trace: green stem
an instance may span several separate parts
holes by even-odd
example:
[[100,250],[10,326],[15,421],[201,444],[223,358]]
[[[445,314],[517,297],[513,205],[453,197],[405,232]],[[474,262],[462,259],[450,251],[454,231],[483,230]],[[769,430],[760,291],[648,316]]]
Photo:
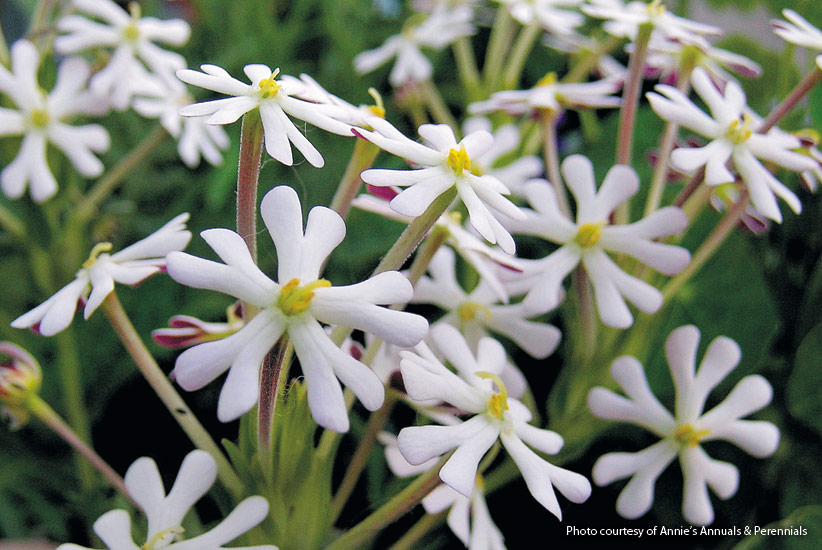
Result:
[[417,87],[435,122],[449,125],[458,137],[460,133],[460,128],[458,122],[451,112],[438,89],[430,79],[416,83]]
[[596,352],[598,339],[597,334],[598,330],[597,315],[590,286],[584,268],[580,266],[573,272],[573,285],[575,290],[579,337],[577,354],[583,366],[587,366]]
[[481,79],[478,69],[471,41],[469,37],[462,37],[455,42],[452,47],[455,56],[459,77],[462,85],[466,92],[468,101],[469,102],[479,101],[483,97]]
[[421,475],[407,487],[365,519],[328,546],[325,550],[345,550],[360,548],[385,527],[389,525],[420,503],[422,499],[441,483],[439,476],[440,469],[450,457],[452,453],[448,453],[437,465]]
[[515,28],[515,22],[509,14],[506,8],[498,8],[494,22],[486,51],[486,55],[482,73],[485,84],[487,95],[497,90],[497,86],[502,68]]
[[138,166],[142,164],[149,155],[165,140],[168,134],[159,124],[154,130],[140,141],[137,146],[133,149],[105,174],[98,181],[95,185],[77,206],[73,218],[82,224],[91,219],[97,212],[100,205]]
[[263,146],[263,130],[262,123],[258,109],[254,109],[243,116],[241,131],[240,149],[238,165],[236,218],[237,232],[244,240],[256,264],[257,258],[256,230],[257,210],[257,190]]
[[361,172],[370,167],[381,149],[367,140],[357,138],[352,155],[330,205],[331,209],[338,213],[344,220],[347,216],[352,202],[361,187],[362,181],[360,176]]
[[776,106],[773,110],[763,121],[757,130],[757,133],[766,133],[776,125],[814,86],[822,80],[822,70],[815,63],[813,68],[782,102]]
[[10,69],[10,54],[7,42],[1,26],[0,27],[0,65]]
[[662,290],[663,298],[667,301],[693,276],[700,270],[726,240],[743,216],[749,203],[749,198],[747,191],[743,190],[739,200],[728,210],[723,218],[701,245],[694,254],[688,266],[676,276],[669,281]]
[[[91,442],[91,432],[88,418],[84,403],[84,396],[79,355],[74,331],[70,327],[55,336],[59,360],[59,375],[64,406],[71,426],[79,439],[86,442]],[[82,488],[87,491],[91,489],[93,485],[92,474],[87,463],[78,458],[77,466]]]
[[562,79],[562,82],[568,83],[572,83],[585,81],[591,72],[593,71],[601,57],[609,53],[622,43],[622,38],[613,36],[609,36],[607,40],[603,41],[595,50],[586,52],[578,58],[569,71]]
[[85,443],[59,415],[44,401],[37,395],[33,394],[28,397],[26,409],[50,428],[80,455],[86,459],[90,465],[94,467],[112,487],[122,494],[139,508],[130,496],[123,480],[90,446]]
[[553,187],[558,203],[561,212],[570,218],[570,210],[566,193],[560,173],[560,166],[557,135],[556,130],[557,113],[550,110],[540,110],[540,120],[543,132],[543,152],[545,159],[547,175],[550,182]]
[[280,340],[275,348],[267,354],[261,366],[259,381],[260,386],[259,390],[257,428],[257,446],[263,470],[270,479],[273,462],[271,453],[273,444],[272,433],[273,421],[280,381],[280,376],[283,370],[283,366],[291,357],[292,343],[285,334]]
[[[660,144],[657,161],[651,183],[645,206],[644,217],[646,217],[658,209],[661,202],[663,192],[667,181],[670,162],[670,156],[674,148],[675,142],[678,135],[679,125],[673,121],[669,121],[666,125]],[[687,95],[688,91],[690,74],[693,67],[694,66],[690,65],[683,68],[678,78],[677,87],[680,91]]]
[[426,514],[419,520],[393,545],[388,550],[413,550],[420,547],[416,545],[427,533],[440,526],[444,523],[447,517],[448,509],[435,514]]
[[43,30],[46,28],[49,17],[53,10],[56,0],[40,0],[37,5],[28,36],[31,39],[38,38],[38,49],[42,52],[44,48],[42,41]]
[[377,440],[377,436],[387,422],[396,401],[392,396],[387,395],[382,407],[371,415],[365,427],[363,435],[347,467],[345,475],[332,501],[329,516],[330,520],[329,524],[333,525],[355,488],[361,474],[368,463],[372,449]]
[[209,453],[216,462],[220,480],[236,499],[240,496],[243,488],[240,480],[228,461],[209,434],[177,392],[146,347],[130,320],[115,292],[111,292],[103,302],[102,308],[114,330],[140,371],[179,425],[196,447]]
[[542,28],[538,22],[533,22],[520,31],[508,60],[507,67],[504,73],[503,82],[504,89],[514,89],[519,82],[528,56],[542,32]]
[[0,226],[4,228],[7,232],[18,240],[22,241],[26,241],[28,236],[28,232],[24,223],[13,212],[2,205],[0,205]]

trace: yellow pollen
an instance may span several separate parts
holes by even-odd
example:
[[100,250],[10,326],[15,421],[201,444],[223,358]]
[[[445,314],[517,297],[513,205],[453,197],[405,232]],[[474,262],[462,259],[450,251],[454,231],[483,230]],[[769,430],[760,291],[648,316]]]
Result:
[[536,87],[540,87],[552,85],[557,83],[558,78],[556,72],[549,72],[544,76],[537,82]]
[[696,447],[699,443],[701,439],[710,434],[710,430],[701,430],[697,431],[692,425],[686,424],[677,429],[674,435],[674,439],[682,446]]
[[484,314],[486,323],[487,322],[491,321],[492,315],[490,308],[486,305],[475,302],[466,302],[459,305],[457,311],[459,317],[461,321],[466,322],[470,321],[476,318],[478,312],[482,312]]
[[459,224],[461,225],[463,216],[460,212],[451,212],[447,214],[454,223]]
[[598,223],[590,224],[585,224],[580,227],[577,234],[573,240],[582,248],[588,248],[596,244],[600,240],[602,233],[602,228],[605,224],[603,221]]
[[456,176],[462,176],[466,170],[471,171],[471,161],[467,153],[464,145],[461,145],[459,151],[453,148],[448,152],[447,163]]
[[113,247],[112,243],[108,242],[102,242],[98,243],[93,247],[88,259],[82,264],[82,268],[86,269],[90,267],[97,261],[98,257],[101,253],[110,251]]
[[666,9],[665,5],[662,2],[662,0],[654,0],[648,4],[647,4],[646,8],[648,15],[652,17],[656,17],[660,16],[665,13]]
[[33,109],[30,114],[30,119],[32,124],[37,127],[43,128],[47,126],[50,121],[50,116],[46,110],[38,109]]
[[314,296],[314,289],[322,287],[330,287],[331,283],[324,279],[320,279],[300,287],[300,280],[295,277],[282,286],[276,305],[282,312],[285,316],[292,316],[303,312],[308,308]]
[[385,118],[385,113],[386,113],[381,95],[379,93],[375,88],[372,87],[368,89],[368,94],[375,100],[375,105],[368,107],[372,114],[380,118]]
[[[140,550],[158,550],[177,540],[178,536],[184,532],[184,529],[180,526],[177,526],[168,528],[157,533],[142,546]],[[162,540],[172,534],[171,540],[167,541]],[[162,546],[155,548],[157,544],[162,542],[166,542]]]
[[504,416],[504,412],[508,410],[507,395],[507,391],[505,386],[501,379],[496,375],[489,372],[481,371],[474,374],[480,378],[492,380],[497,387],[498,391],[492,395],[488,402],[488,412],[498,419],[502,420]]
[[746,114],[743,117],[742,121],[738,120],[738,119],[731,122],[726,131],[725,137],[737,145],[743,143],[751,137],[753,133],[751,126],[753,118]]
[[275,79],[278,75],[280,71],[277,67],[268,78],[259,81],[260,94],[263,99],[271,98],[276,96],[281,88]]

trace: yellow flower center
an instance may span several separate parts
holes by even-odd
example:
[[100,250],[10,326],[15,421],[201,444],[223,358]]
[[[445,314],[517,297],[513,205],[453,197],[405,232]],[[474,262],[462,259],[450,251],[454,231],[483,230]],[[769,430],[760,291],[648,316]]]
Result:
[[468,322],[476,318],[478,312],[482,312],[485,317],[485,321],[488,322],[492,319],[492,314],[490,308],[486,305],[475,302],[464,302],[458,306],[457,311],[460,320],[464,322]]
[[743,143],[751,137],[753,133],[751,126],[753,120],[751,116],[744,114],[742,121],[738,120],[738,119],[731,122],[726,131],[725,137],[737,145]]
[[278,75],[280,71],[277,67],[268,78],[259,81],[260,94],[263,99],[271,98],[276,96],[281,88],[281,87],[275,79]]
[[678,428],[674,434],[674,440],[683,447],[687,446],[696,447],[699,443],[701,439],[710,434],[710,430],[697,430],[689,423]]
[[662,1],[663,0],[654,0],[646,5],[647,14],[651,17],[657,17],[662,15],[666,12],[666,8]]
[[556,72],[549,72],[544,76],[536,82],[536,87],[540,87],[552,85],[557,83],[558,78]]
[[449,152],[447,158],[447,163],[456,176],[462,176],[466,170],[471,171],[471,161],[467,153],[464,145],[461,145],[459,150],[452,148]]
[[134,42],[138,40],[140,33],[138,26],[133,22],[127,25],[123,30],[123,36],[126,40],[130,42]]
[[31,122],[35,127],[44,128],[49,124],[50,120],[49,114],[46,110],[42,109],[33,109],[30,113],[30,118]]
[[102,242],[98,243],[93,247],[88,259],[82,264],[82,268],[87,269],[91,267],[97,260],[100,254],[106,252],[110,251],[113,247],[112,243],[108,242]]
[[143,545],[140,550],[159,550],[165,547],[179,539],[179,535],[183,533],[184,529],[180,526],[174,526],[161,531],[156,534]]
[[374,99],[375,103],[373,106],[369,106],[368,108],[371,113],[380,118],[385,118],[385,113],[386,113],[381,95],[379,93],[375,88],[372,87],[368,89],[368,94]]
[[300,286],[300,279],[294,278],[281,287],[280,293],[277,300],[276,305],[282,312],[285,316],[293,316],[304,312],[309,306],[314,296],[314,289],[322,287],[330,287],[331,283],[324,279],[319,279],[303,286]]
[[588,248],[595,245],[600,239],[602,235],[602,228],[605,224],[605,222],[598,222],[600,223],[584,224],[579,228],[577,235],[574,237],[574,241],[582,248]]
[[509,409],[507,401],[507,391],[505,386],[501,379],[496,375],[489,372],[481,371],[476,373],[478,377],[492,380],[497,387],[498,391],[492,395],[488,402],[488,412],[498,419],[502,420],[504,417],[504,412]]

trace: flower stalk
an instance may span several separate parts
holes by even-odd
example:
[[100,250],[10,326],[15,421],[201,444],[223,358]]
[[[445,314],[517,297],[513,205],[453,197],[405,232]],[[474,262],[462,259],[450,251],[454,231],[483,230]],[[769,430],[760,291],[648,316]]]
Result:
[[380,150],[377,146],[364,139],[356,139],[354,150],[329,207],[345,219],[350,211],[351,203],[359,191],[362,183],[360,175],[362,171],[369,168],[377,156]]
[[629,72],[628,79],[623,92],[622,106],[620,114],[616,160],[618,164],[631,165],[634,127],[643,76],[643,69],[650,39],[653,29],[653,25],[646,23],[639,26],[633,52],[630,57],[628,70]]
[[553,110],[542,109],[539,116],[543,133],[543,150],[548,178],[554,190],[561,212],[570,218],[570,210],[566,193],[561,177],[558,144],[556,129],[557,115]]
[[468,37],[462,37],[455,42],[452,47],[456,61],[459,78],[465,90],[467,98],[469,102],[479,101],[482,97],[482,88],[481,77],[479,73],[471,41]]
[[421,96],[425,103],[435,122],[449,125],[456,133],[459,132],[459,125],[456,119],[451,112],[435,84],[430,79],[416,83]]
[[512,52],[508,59],[508,64],[503,77],[503,89],[514,89],[517,85],[521,76],[527,58],[537,40],[543,31],[538,21],[534,21],[523,29],[520,32],[513,47]]
[[[253,109],[244,115],[242,120],[240,148],[238,167],[236,220],[237,232],[244,240],[256,264],[257,258],[256,228],[257,212],[257,192],[263,145],[263,132],[262,121],[258,109]],[[247,319],[252,315],[246,315],[247,304],[243,304],[243,317]]]
[[515,30],[515,22],[506,9],[499,9],[496,14],[488,44],[482,74],[485,83],[486,91],[489,95],[497,89],[499,75],[501,74],[504,61]]
[[763,121],[757,130],[758,133],[766,133],[776,125],[787,113],[791,111],[802,98],[815,86],[822,80],[822,70],[815,63],[813,68],[782,102],[776,106],[773,110]]
[[274,415],[280,384],[280,378],[284,371],[287,376],[287,367],[293,356],[293,346],[288,336],[284,335],[273,350],[269,352],[262,364],[260,372],[260,390],[258,402],[257,430],[258,436],[257,446],[264,472],[271,474],[271,469],[273,465],[271,451],[273,442],[272,431]]
[[208,452],[216,461],[220,480],[235,498],[240,496],[242,489],[242,483],[219,448],[162,371],[136,331],[115,292],[111,292],[103,302],[102,308],[113,328],[140,371],[174,418],[196,447]]

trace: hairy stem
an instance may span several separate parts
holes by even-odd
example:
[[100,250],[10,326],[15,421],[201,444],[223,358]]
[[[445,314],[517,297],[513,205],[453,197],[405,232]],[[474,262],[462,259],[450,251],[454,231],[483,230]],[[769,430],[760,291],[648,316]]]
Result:
[[257,446],[264,472],[269,473],[273,465],[271,451],[273,442],[272,437],[272,428],[278,392],[280,385],[280,377],[285,363],[291,359],[293,347],[291,342],[287,335],[283,335],[275,348],[266,355],[261,367],[259,379],[260,388],[258,401],[257,436]]
[[263,147],[263,133],[262,122],[257,108],[243,115],[241,132],[240,149],[238,165],[236,222],[238,234],[243,238],[256,264],[257,258],[256,228],[257,212],[257,197],[258,183]]

